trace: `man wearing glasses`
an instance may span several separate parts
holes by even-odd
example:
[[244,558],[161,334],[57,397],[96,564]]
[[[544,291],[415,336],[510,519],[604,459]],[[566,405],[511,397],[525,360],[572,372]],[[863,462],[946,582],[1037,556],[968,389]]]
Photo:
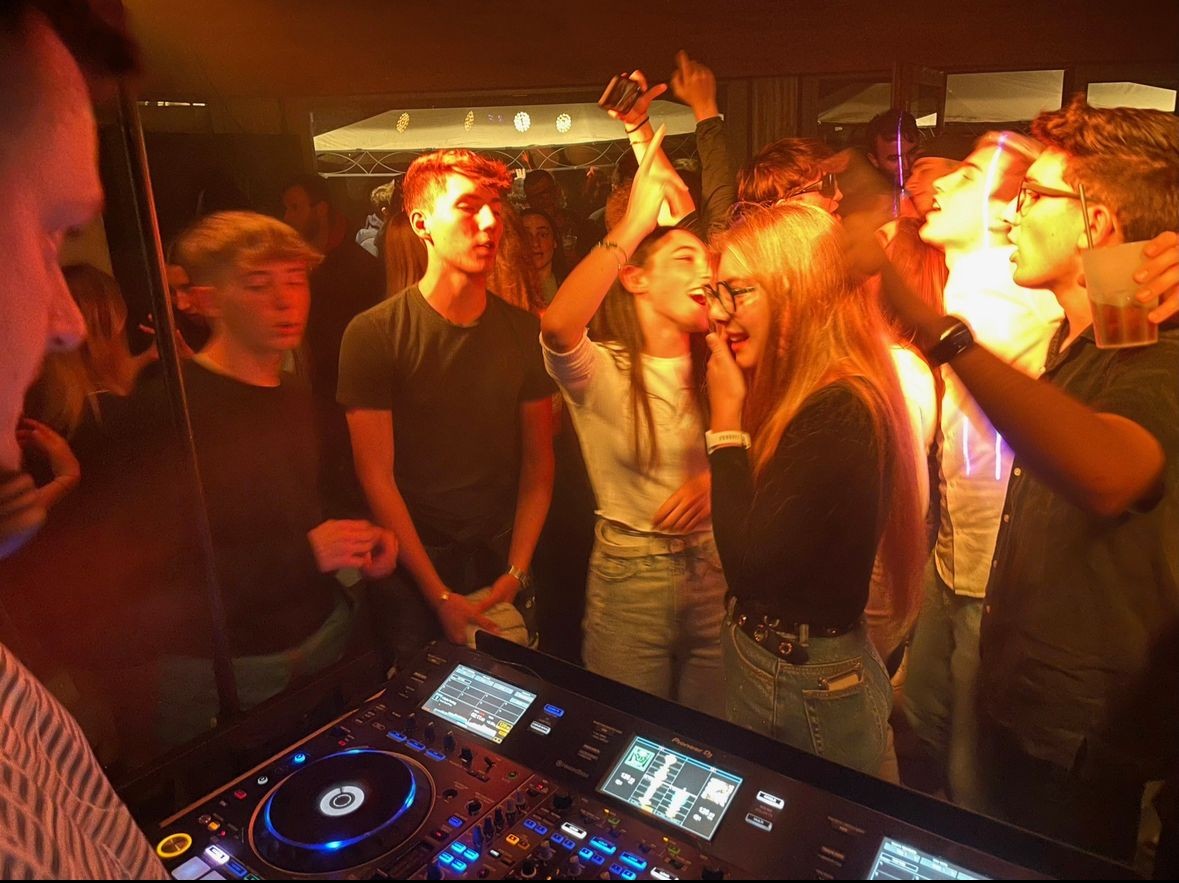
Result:
[[[939,414],[940,444],[938,449],[939,509],[938,534],[927,578],[925,600],[912,643],[904,707],[909,723],[945,780],[946,791],[954,802],[980,812],[985,808],[977,761],[976,683],[979,661],[978,641],[983,602],[1014,455],[955,372],[946,370]],[[1048,292],[1024,289],[1011,279],[1011,247],[1002,215],[1041,148],[1032,140],[1013,132],[990,132],[982,137],[958,168],[934,181],[932,205],[920,230],[921,240],[944,253],[948,274],[944,289],[944,309],[968,322],[977,340],[1000,358],[1031,377],[1038,377],[1044,368],[1048,344],[1061,319],[1060,307]]]
[[[1156,345],[1103,351],[1095,347],[1089,302],[1081,280],[1081,249],[1154,238],[1140,284],[1173,275],[1174,239],[1165,233],[1179,215],[1179,119],[1158,111],[1091,108],[1078,96],[1066,108],[1038,116],[1032,131],[1047,148],[1029,169],[1021,195],[1008,209],[1016,283],[1053,292],[1066,317],[1050,346],[1046,369],[1038,383],[975,343],[965,323],[915,303],[892,268],[884,267],[885,287],[934,360],[948,363],[1016,453],[983,608],[979,689],[983,763],[991,810],[1013,822],[1124,861],[1134,852],[1143,782],[1174,770],[1179,748],[1179,593],[1179,327],[1160,327]],[[1081,186],[1086,191],[1088,212],[1081,210]]]

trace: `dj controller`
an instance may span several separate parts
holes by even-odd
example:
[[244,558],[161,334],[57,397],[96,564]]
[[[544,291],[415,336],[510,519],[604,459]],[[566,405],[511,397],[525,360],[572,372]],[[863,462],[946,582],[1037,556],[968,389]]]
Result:
[[152,841],[173,878],[183,880],[306,878],[451,880],[455,879],[745,879],[749,878],[956,879],[1125,876],[1126,869],[827,763],[707,716],[655,699],[531,651],[481,636],[480,651],[436,643],[367,703],[161,823]]

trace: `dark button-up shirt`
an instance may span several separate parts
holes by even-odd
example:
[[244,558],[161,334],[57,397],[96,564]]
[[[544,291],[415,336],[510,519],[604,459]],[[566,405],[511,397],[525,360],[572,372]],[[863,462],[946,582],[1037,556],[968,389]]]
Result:
[[1154,690],[1153,699],[1127,714],[1125,706],[1131,695],[1142,695],[1150,683],[1174,683],[1174,672],[1156,672],[1151,653],[1179,627],[1179,329],[1163,330],[1156,345],[1116,350],[1097,349],[1090,327],[1062,353],[1059,347],[1067,331],[1067,321],[1053,340],[1043,378],[1096,411],[1128,418],[1147,430],[1162,444],[1166,459],[1163,497],[1148,507],[1111,518],[1095,516],[1048,487],[1016,459],[1006,498],[984,608],[981,638],[980,698],[985,717],[1009,731],[1029,754],[1072,769],[1083,745],[1116,745],[1121,756],[1108,759],[1110,764],[1158,765],[1158,732],[1173,724],[1179,699],[1173,692]]

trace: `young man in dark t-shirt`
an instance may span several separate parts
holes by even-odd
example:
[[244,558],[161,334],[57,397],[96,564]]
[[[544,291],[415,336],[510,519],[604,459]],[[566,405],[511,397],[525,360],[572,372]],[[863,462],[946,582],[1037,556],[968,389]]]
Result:
[[[188,408],[196,446],[240,702],[246,709],[341,658],[352,626],[352,606],[333,576],[339,569],[356,568],[367,578],[387,577],[395,567],[397,543],[391,532],[361,519],[325,519],[321,491],[321,463],[313,398],[304,382],[282,371],[283,358],[301,343],[311,298],[308,276],[320,256],[281,221],[249,212],[223,212],[204,217],[180,236],[175,255],[191,281],[190,295],[213,329],[208,344],[183,366]],[[166,743],[181,742],[206,728],[218,705],[204,638],[208,630],[191,626],[208,621],[207,602],[199,587],[184,582],[173,602],[171,621],[190,624],[171,635],[160,663],[160,679],[185,699],[160,707],[160,739]],[[152,451],[167,434],[168,399],[161,377],[140,386],[130,403],[149,425],[137,428],[135,443]],[[169,507],[165,484],[158,496]]]
[[[447,150],[421,157],[408,169],[403,186],[405,208],[413,230],[427,244],[428,266],[422,281],[354,319],[342,342],[338,400],[346,409],[358,476],[377,520],[398,535],[403,568],[374,600],[390,660],[401,664],[428,640],[441,635],[458,644],[466,641],[471,627],[495,628],[484,613],[496,604],[514,601],[530,581],[529,567],[551,498],[553,467],[551,436],[551,385],[540,357],[538,320],[488,293],[486,283],[502,232],[500,206],[512,179],[505,165],[465,150]],[[463,596],[488,586],[490,590],[475,604]]]
[[[974,343],[963,322],[918,304],[888,266],[885,289],[935,361],[947,362],[1016,454],[986,591],[980,635],[980,763],[990,811],[1017,824],[1125,861],[1134,854],[1143,782],[1173,773],[1179,761],[1179,660],[1160,651],[1179,629],[1179,327],[1160,325],[1158,343],[1126,349],[1097,349],[1091,308],[1081,276],[1081,249],[1089,242],[1096,248],[1153,238],[1135,283],[1170,273],[1159,262],[1177,263],[1171,227],[1179,215],[1179,119],[1158,111],[1090,108],[1079,95],[1066,108],[1037,117],[1032,131],[1045,146],[1007,210],[1016,284],[1051,290],[1066,315],[1037,382]],[[1155,323],[1173,312],[1174,293],[1163,288],[1167,303],[1149,315]]]

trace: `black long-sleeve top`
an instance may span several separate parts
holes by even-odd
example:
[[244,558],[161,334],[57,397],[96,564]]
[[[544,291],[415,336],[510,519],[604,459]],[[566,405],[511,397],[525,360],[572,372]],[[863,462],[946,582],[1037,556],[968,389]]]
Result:
[[838,627],[854,623],[864,612],[880,532],[880,492],[882,479],[878,439],[868,407],[848,386],[840,383],[823,388],[809,397],[782,435],[777,450],[754,485],[748,452],[742,447],[719,448],[711,455],[713,528],[730,593],[743,602],[759,602],[785,622],[804,622],[814,626]]

